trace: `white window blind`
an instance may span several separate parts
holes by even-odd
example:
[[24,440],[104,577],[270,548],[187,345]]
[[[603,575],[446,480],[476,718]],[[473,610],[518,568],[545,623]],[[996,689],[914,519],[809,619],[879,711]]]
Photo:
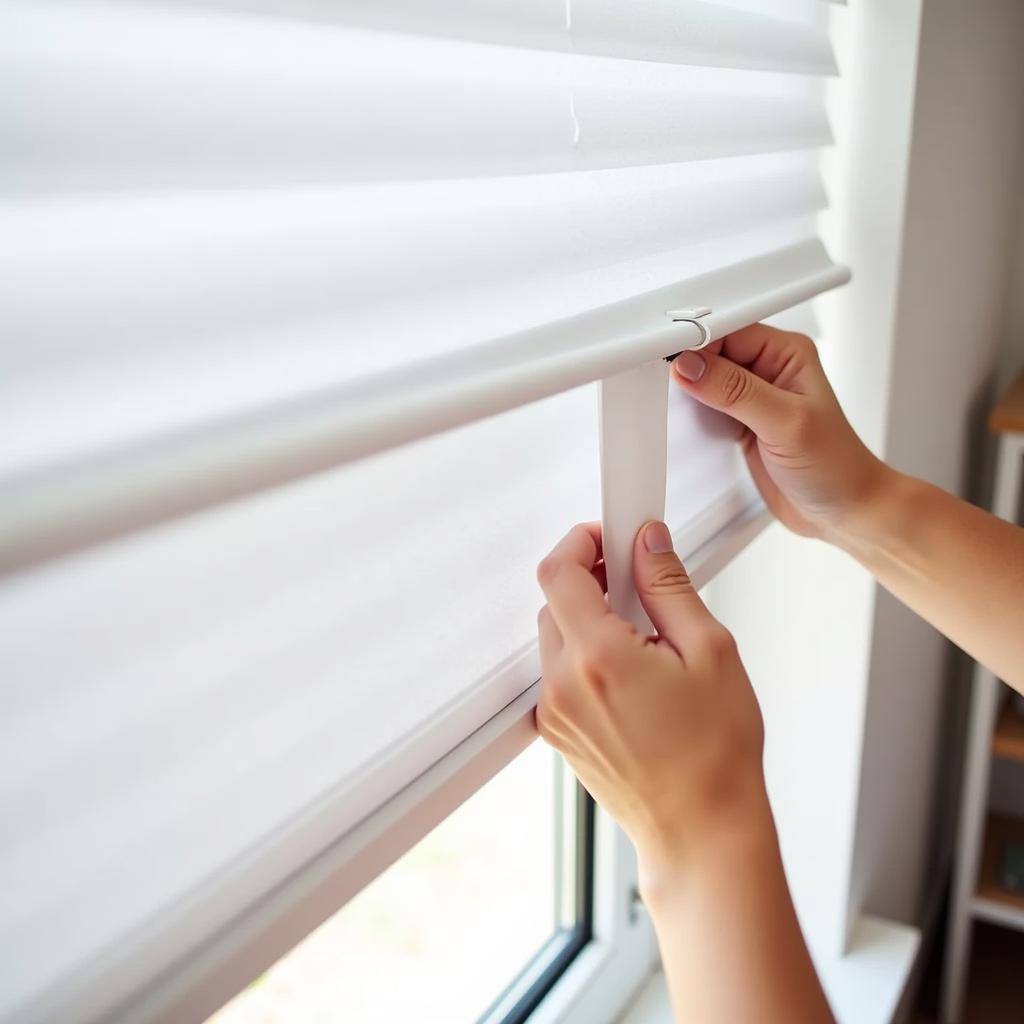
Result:
[[[717,3],[676,0],[339,0],[140,3],[13,0],[0,8],[0,623],[0,811],[3,815],[0,1020],[91,1020],[123,1008],[184,956],[424,771],[536,680],[533,565],[568,524],[602,512],[596,386],[698,341],[697,327],[668,321],[666,309],[706,305],[714,337],[807,300],[847,278],[815,237],[815,215],[826,205],[817,152],[830,141],[821,78],[836,71],[816,0]],[[668,520],[692,549],[749,509],[753,497],[728,431],[673,392],[668,417]],[[605,449],[605,514],[627,488]]]

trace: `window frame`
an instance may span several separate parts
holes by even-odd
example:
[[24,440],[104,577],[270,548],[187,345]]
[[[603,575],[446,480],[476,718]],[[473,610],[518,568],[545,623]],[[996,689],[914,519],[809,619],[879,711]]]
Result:
[[[596,804],[572,773],[567,764],[559,757],[553,762],[555,770],[557,851],[560,859],[553,867],[556,874],[555,914],[556,920],[566,911],[570,923],[558,929],[480,1018],[476,1024],[525,1024],[576,958],[593,939],[595,819]],[[571,909],[560,905],[568,902],[561,891],[568,875],[571,880]],[[570,805],[572,814],[566,815],[566,803]]]

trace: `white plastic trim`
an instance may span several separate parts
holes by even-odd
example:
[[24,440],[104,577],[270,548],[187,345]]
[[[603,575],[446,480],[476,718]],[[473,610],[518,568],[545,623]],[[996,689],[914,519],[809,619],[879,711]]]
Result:
[[702,302],[715,310],[704,319],[714,339],[806,300],[849,279],[849,269],[832,263],[818,240],[802,243],[661,289],[423,363],[413,369],[374,376],[257,413],[212,423],[205,429],[168,436],[125,451],[9,481],[0,488],[0,573],[15,571],[56,556],[239,497],[276,486],[620,372],[703,341],[703,328],[691,322],[670,323],[663,311]]

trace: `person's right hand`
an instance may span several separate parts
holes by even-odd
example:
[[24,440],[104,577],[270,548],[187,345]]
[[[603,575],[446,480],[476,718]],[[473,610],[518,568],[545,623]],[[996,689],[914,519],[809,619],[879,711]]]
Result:
[[709,407],[727,414],[746,427],[742,443],[750,472],[769,509],[784,525],[800,535],[826,538],[867,503],[889,473],[886,466],[865,447],[847,421],[826,378],[813,343],[807,336],[758,323],[725,337],[702,351],[681,353],[672,364],[674,380],[690,395]]
[[537,575],[547,602],[537,618],[543,681],[536,722],[542,738],[563,753],[585,788],[621,826],[635,844],[645,888],[699,847],[709,855],[724,831],[733,833],[737,823],[772,832],[763,775],[763,727],[756,698],[731,635],[715,620],[698,595],[672,546],[671,534],[663,522],[646,523],[634,540],[633,569],[638,596],[658,633],[646,637],[610,609],[604,595],[600,525],[576,525],[538,566]]
[[634,539],[633,570],[637,592],[657,632],[646,636],[610,609],[605,598],[600,526],[588,524],[575,527],[537,567],[546,602],[538,617],[542,680],[535,721],[543,738],[563,754],[585,788],[631,839],[637,852],[639,890],[655,928],[677,1020],[697,1022],[740,1021],[749,1024],[833,1022],[803,939],[789,894],[764,780],[762,719],[757,701],[732,637],[703,604],[673,548],[666,524],[650,521]]

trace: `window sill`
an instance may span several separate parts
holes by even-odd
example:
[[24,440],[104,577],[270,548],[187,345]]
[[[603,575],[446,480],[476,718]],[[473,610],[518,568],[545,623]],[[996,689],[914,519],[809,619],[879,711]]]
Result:
[[[846,955],[828,962],[818,962],[817,966],[837,1020],[841,1024],[888,1024],[897,1013],[920,947],[921,936],[918,929],[882,919],[864,915],[857,920],[852,933],[849,950]],[[663,973],[659,969],[647,982],[632,1005],[617,1024],[675,1024]]]

